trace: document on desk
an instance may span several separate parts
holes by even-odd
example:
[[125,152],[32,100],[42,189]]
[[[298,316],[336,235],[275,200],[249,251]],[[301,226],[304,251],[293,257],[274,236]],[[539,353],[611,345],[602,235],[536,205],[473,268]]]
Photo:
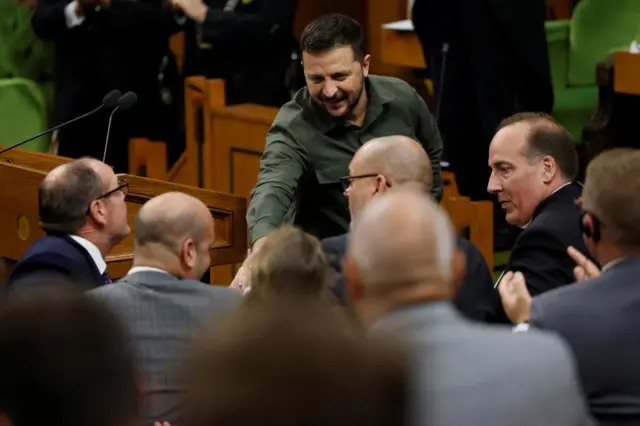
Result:
[[382,27],[383,29],[387,29],[391,30],[400,31],[410,32],[414,31],[414,27],[412,21],[410,20],[400,20],[402,21],[397,21],[383,24]]

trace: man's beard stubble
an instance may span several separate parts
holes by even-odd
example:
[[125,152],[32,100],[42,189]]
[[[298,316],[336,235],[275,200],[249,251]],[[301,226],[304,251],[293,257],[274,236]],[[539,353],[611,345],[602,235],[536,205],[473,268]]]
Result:
[[339,91],[340,96],[335,96],[331,98],[326,97],[321,93],[319,97],[320,101],[329,103],[334,102],[338,102],[346,99],[348,104],[345,113],[339,117],[335,117],[346,121],[355,120],[355,110],[364,92],[365,88],[365,78],[363,77],[359,88],[357,92],[357,95],[353,101],[350,101],[346,95],[345,96],[343,92]]

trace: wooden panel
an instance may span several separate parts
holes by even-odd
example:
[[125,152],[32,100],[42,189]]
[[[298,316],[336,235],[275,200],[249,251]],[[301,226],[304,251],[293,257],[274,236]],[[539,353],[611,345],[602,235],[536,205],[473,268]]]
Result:
[[616,93],[636,95],[640,95],[640,54],[636,54],[624,51],[619,51],[614,53],[614,89]]
[[380,28],[380,55],[383,62],[387,64],[416,69],[425,69],[427,66],[421,45],[415,32],[411,31],[400,31]]
[[232,148],[230,162],[230,191],[235,195],[239,195],[249,199],[252,190],[256,182],[262,153],[258,151],[245,150],[241,148]]
[[387,63],[383,60],[381,32],[381,26],[386,23],[406,19],[407,17],[407,0],[367,0],[367,18],[366,27],[369,38],[369,50],[372,56],[371,72],[375,74],[394,76],[400,78],[409,82],[415,86],[423,84],[415,76],[411,70],[402,65]]

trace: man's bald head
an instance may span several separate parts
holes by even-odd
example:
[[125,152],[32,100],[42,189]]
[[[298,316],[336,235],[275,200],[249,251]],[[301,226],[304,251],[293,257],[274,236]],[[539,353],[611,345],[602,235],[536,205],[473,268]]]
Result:
[[109,166],[97,160],[89,158],[82,158],[56,167],[47,174],[39,186],[39,216],[42,228],[47,231],[51,231],[74,234],[81,228],[87,219],[87,210],[92,202],[102,195],[108,187],[109,177],[115,176]]
[[180,192],[168,192],[155,197],[146,202],[136,215],[135,224],[135,244],[137,248],[153,243],[160,244],[170,248],[174,251],[178,251],[182,240],[186,238],[192,238],[197,242],[201,242],[204,238],[208,227],[212,227],[212,217],[206,206],[199,199]]
[[409,185],[426,193],[430,193],[433,183],[433,175],[428,155],[422,146],[414,140],[406,136],[396,135],[373,139],[364,144],[356,153],[352,162],[352,168],[367,167],[376,169],[385,174],[390,181],[392,187]]
[[360,215],[350,234],[349,257],[357,272],[358,279],[369,294],[383,293],[417,285],[432,284],[443,286],[445,293],[452,279],[455,242],[453,229],[446,213],[423,192],[403,190],[389,193],[373,199]]

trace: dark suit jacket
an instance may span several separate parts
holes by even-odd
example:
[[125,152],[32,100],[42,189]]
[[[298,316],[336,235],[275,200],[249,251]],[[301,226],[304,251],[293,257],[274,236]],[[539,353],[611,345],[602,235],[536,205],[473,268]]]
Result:
[[92,287],[96,287],[104,284],[104,279],[98,269],[90,255],[81,245],[68,236],[49,235],[37,240],[18,261],[11,271],[4,284],[5,290],[12,292],[23,288],[40,284],[56,284],[75,283]]
[[[163,56],[169,52],[169,34],[178,29],[171,8],[162,0],[112,0],[110,6],[100,11],[88,13],[83,23],[70,29],[66,26],[64,10],[70,0],[39,0],[32,18],[32,26],[38,38],[54,42],[54,119],[57,124],[85,113],[97,107],[106,93],[114,89],[124,92],[131,90],[138,94],[138,103],[126,113],[115,118],[117,124],[113,127],[108,160],[109,164],[118,166],[115,171],[126,171],[127,149],[126,141],[133,136],[144,136],[154,140],[166,140],[153,133],[157,128],[165,126],[166,120],[160,99],[158,80],[159,69]],[[61,130],[60,136],[61,140],[60,155],[71,156],[89,155],[98,158],[102,158],[105,134],[109,111],[105,111]]]
[[[551,195],[538,206],[529,225],[522,231],[516,240],[504,271],[518,271],[524,274],[529,292],[533,296],[574,282],[573,271],[575,264],[566,251],[570,244],[589,257],[589,253],[585,245],[580,226],[581,210],[575,201],[580,197],[582,189],[579,183],[572,183]],[[495,317],[497,322],[509,322],[504,312],[496,290]]]
[[[454,300],[455,307],[467,318],[480,321],[487,321],[492,312],[493,302],[493,283],[491,273],[480,251],[472,243],[460,237],[457,243],[460,250],[466,255],[466,272],[458,292]],[[335,275],[332,289],[335,295],[344,303],[348,301],[345,285],[342,276],[341,261],[346,252],[348,239],[346,234],[336,236],[322,240],[323,248]]]
[[640,255],[617,262],[603,271],[600,277],[551,291],[534,298],[531,309],[530,322],[532,326],[557,332],[572,348],[577,364],[583,387],[593,415],[604,426],[640,424],[640,348],[638,341],[638,331],[640,327],[640,288],[637,283],[640,272]]

